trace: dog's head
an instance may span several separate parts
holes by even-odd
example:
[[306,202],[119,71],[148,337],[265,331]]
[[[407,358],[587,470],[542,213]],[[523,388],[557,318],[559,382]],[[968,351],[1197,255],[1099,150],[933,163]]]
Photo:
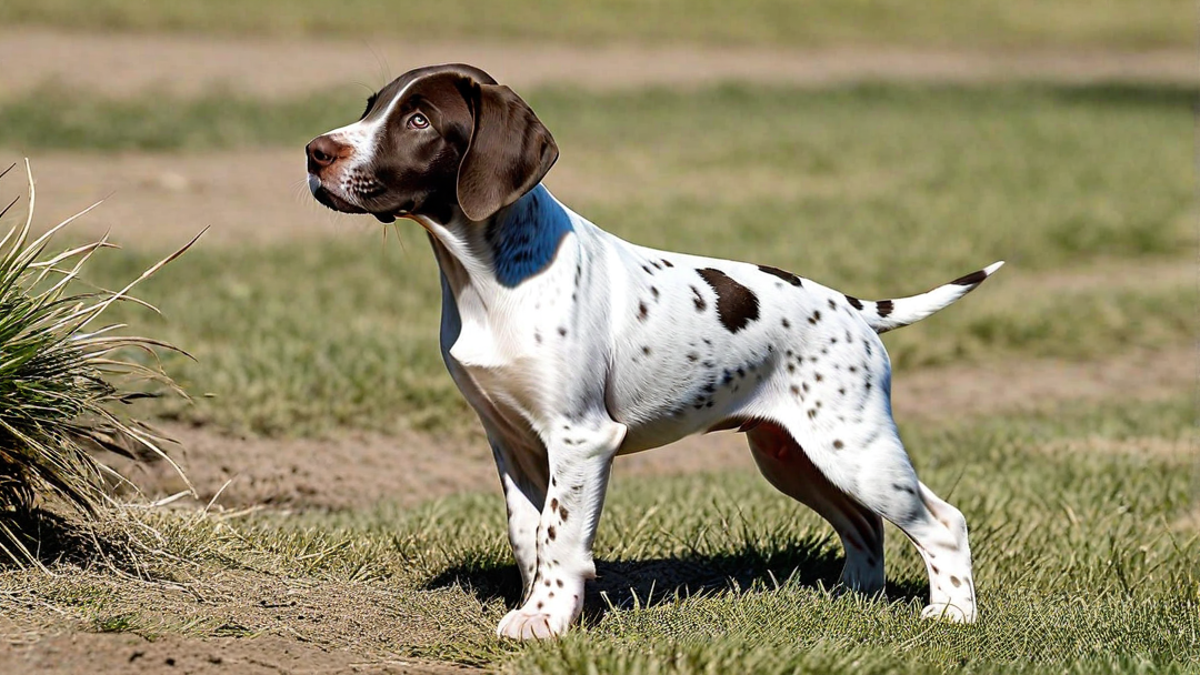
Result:
[[551,135],[521,98],[481,70],[460,63],[411,70],[371,96],[361,120],[317,137],[307,145],[308,184],[315,198],[330,209],[350,213],[369,213],[385,223],[406,216],[422,216],[447,224],[460,211],[471,221],[485,220],[535,187],[557,159],[558,149]]

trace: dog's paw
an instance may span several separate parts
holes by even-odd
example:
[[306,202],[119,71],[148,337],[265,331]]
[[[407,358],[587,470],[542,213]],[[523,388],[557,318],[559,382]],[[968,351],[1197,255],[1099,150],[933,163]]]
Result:
[[497,631],[498,637],[522,640],[545,639],[558,636],[565,633],[569,624],[569,620],[540,612],[528,612],[522,609],[517,609],[509,612],[500,622]]
[[926,619],[937,619],[949,621],[955,623],[974,623],[977,617],[977,613],[973,605],[966,607],[948,603],[936,603],[925,607],[921,613],[921,618]]

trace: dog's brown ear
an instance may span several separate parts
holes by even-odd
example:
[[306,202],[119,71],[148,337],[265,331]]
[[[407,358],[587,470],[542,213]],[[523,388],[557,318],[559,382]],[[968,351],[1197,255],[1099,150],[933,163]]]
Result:
[[473,129],[467,150],[460,164],[457,179],[457,195],[460,207],[471,221],[484,221],[502,208],[513,203],[539,183],[558,157],[557,145],[549,132],[526,103],[506,86],[471,82],[467,94],[473,116]]

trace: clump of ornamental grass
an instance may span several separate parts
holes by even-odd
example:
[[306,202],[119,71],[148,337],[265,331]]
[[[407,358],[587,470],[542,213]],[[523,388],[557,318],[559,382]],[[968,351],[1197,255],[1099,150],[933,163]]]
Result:
[[[162,370],[158,357],[161,350],[181,351],[158,340],[124,334],[125,324],[103,324],[100,317],[117,302],[144,303],[128,295],[132,288],[184,252],[195,240],[150,268],[118,292],[85,285],[79,277],[92,255],[104,248],[116,248],[105,238],[55,253],[48,252],[53,236],[96,204],[32,239],[31,228],[35,203],[34,181],[27,160],[28,214],[22,223],[12,226],[0,241],[0,562],[42,567],[36,552],[42,549],[45,522],[64,522],[61,514],[92,524],[121,509],[111,495],[111,486],[129,482],[97,457],[100,449],[137,460],[159,459],[179,468],[161,448],[164,439],[128,416],[124,409],[135,400],[170,393],[185,395]],[[0,219],[21,199],[19,195],[0,212]]]

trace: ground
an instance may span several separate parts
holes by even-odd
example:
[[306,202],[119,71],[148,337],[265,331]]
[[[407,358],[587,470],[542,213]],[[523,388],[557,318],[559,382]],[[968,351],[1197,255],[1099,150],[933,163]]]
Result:
[[[200,365],[186,377],[220,394],[209,408],[158,413],[157,425],[182,444],[175,451],[197,491],[159,521],[169,555],[195,559],[171,572],[70,564],[37,583],[11,570],[0,584],[0,672],[453,673],[470,667],[565,670],[596,657],[578,643],[525,654],[486,643],[509,576],[495,527],[484,536],[458,521],[499,518],[494,466],[472,418],[455,403],[432,358],[435,301],[416,301],[406,336],[432,365],[413,376],[433,403],[402,401],[399,423],[363,401],[379,390],[324,390],[297,376],[294,400],[316,399],[317,413],[281,406],[243,419],[231,403],[237,380],[203,379],[204,368],[223,369],[217,354],[237,348],[206,327],[177,332],[199,345]],[[1195,275],[1194,234],[1178,223],[1196,214],[1186,205],[1165,212],[1164,244],[1150,234],[1125,245],[1084,250],[1039,226],[1013,238],[1046,236],[939,325],[897,336],[896,418],[929,446],[911,452],[943,486],[987,486],[994,470],[1014,492],[1050,474],[1095,487],[1090,497],[1045,507],[1039,500],[1007,512],[1002,495],[959,493],[979,522],[981,559],[1002,568],[1014,549],[1046,564],[1088,568],[1089,551],[1046,553],[1029,530],[1078,519],[1082,528],[1141,509],[1158,515],[1141,553],[1162,567],[1109,553],[1113,565],[1145,574],[1124,591],[1139,603],[1196,556],[1195,440],[1169,412],[1189,402],[1200,366],[1194,342]],[[479,63],[519,90],[548,91],[545,109],[562,109],[582,120],[561,140],[565,157],[548,182],[559,197],[615,215],[627,204],[670,211],[707,197],[737,211],[764,198],[820,213],[829,198],[865,210],[881,196],[899,193],[887,158],[866,150],[864,164],[878,159],[880,175],[858,175],[826,185],[815,182],[789,195],[765,150],[748,173],[729,173],[718,151],[702,167],[689,155],[662,157],[593,140],[586,109],[557,88],[614,96],[648,87],[698,93],[725,82],[809,92],[882,80],[938,87],[1035,81],[1052,86],[1097,84],[1096,118],[1171,105],[1170,89],[1195,90],[1194,53],[1171,45],[1131,51],[1102,48],[1022,51],[860,45],[788,51],[742,45],[710,49],[687,44],[602,46],[455,40],[415,44],[408,41],[105,34],[10,26],[0,33],[0,104],[60,88],[93,99],[187,101],[224,92],[278,106],[327,91],[368,91],[413,63],[458,60]],[[108,232],[134,255],[152,259],[210,226],[197,253],[213,271],[316,249],[373,250],[381,237],[371,224],[331,214],[315,205],[303,190],[301,140],[199,150],[67,147],[8,138],[0,157],[30,155],[38,182],[39,222],[55,223],[99,198],[107,201],[73,230],[80,237]],[[667,623],[695,625],[700,617],[759,611],[755,590],[803,562],[837,571],[818,523],[796,532],[781,520],[709,552],[708,532],[681,521],[648,535],[641,531],[670,501],[647,505],[627,492],[614,497],[599,585],[588,603],[597,639],[632,640],[673,606],[692,612]],[[742,437],[716,433],[617,461],[614,483],[634,492],[662,482],[683,493],[712,489],[715,512],[746,528],[723,509],[776,510],[776,501],[704,477],[753,473]],[[969,270],[929,271],[925,259],[855,272],[852,262],[821,261],[819,281],[838,270],[861,287],[921,291],[907,275],[936,283]],[[1111,502],[1132,488],[1091,470],[1081,456],[1097,456],[1096,466],[1163,477],[1162,503]],[[117,462],[152,499],[181,492],[187,486],[165,466],[129,467]],[[1021,442],[1005,440],[1003,431],[981,431],[971,466],[937,443],[1009,419]],[[947,178],[913,160],[914,185],[932,195],[915,210],[938,217]],[[1079,161],[1080,188],[1031,210],[1036,218],[1109,184]],[[337,304],[355,293],[358,263],[337,260],[326,267]],[[829,606],[809,585],[793,590],[784,579],[782,596],[819,613]],[[900,606],[920,595],[921,576],[906,571],[888,597]],[[402,263],[429,277],[421,239],[405,234]],[[1139,209],[1116,200],[1078,207],[1095,222]],[[153,290],[169,319],[190,315],[177,291]],[[680,242],[720,255],[726,242],[631,229]],[[985,254],[959,250],[946,228],[938,266]],[[778,254],[767,235],[747,233],[742,255]],[[711,610],[694,587],[721,596],[725,574],[734,581],[733,599]],[[1048,306],[1076,325],[1050,329],[1028,317]],[[649,602],[647,578],[683,594],[684,600]],[[231,297],[264,292],[252,276],[229,281]],[[878,625],[903,626],[890,605],[866,611]],[[661,160],[696,164],[697,173],[654,173]],[[998,122],[947,143],[952,150],[1002,127]],[[194,522],[221,544],[193,543],[184,524]],[[458,549],[451,530],[459,527],[483,543]],[[837,160],[817,159],[812,174],[837,173]],[[423,541],[422,517],[448,533]],[[998,603],[1021,603],[990,585],[982,591]],[[1028,331],[996,338],[991,321]],[[874,121],[889,125],[886,90]],[[821,143],[801,138],[796,147],[820,155]],[[263,349],[273,358],[294,345],[273,342]],[[711,193],[730,183],[746,186],[735,195]],[[902,213],[909,204],[897,197],[882,208]],[[1112,81],[1132,90],[1103,98]],[[1029,125],[1036,136],[1045,120],[1035,111]],[[885,243],[870,261],[885,260],[893,245]],[[1011,194],[1037,193],[1037,179]],[[1006,571],[1017,582],[1039,573]],[[1001,237],[993,250],[1020,247]],[[320,368],[322,353],[301,359]],[[1187,643],[1184,635],[1155,656]],[[1072,604],[1049,605],[1067,617]],[[1171,663],[1197,667],[1185,654]]]

